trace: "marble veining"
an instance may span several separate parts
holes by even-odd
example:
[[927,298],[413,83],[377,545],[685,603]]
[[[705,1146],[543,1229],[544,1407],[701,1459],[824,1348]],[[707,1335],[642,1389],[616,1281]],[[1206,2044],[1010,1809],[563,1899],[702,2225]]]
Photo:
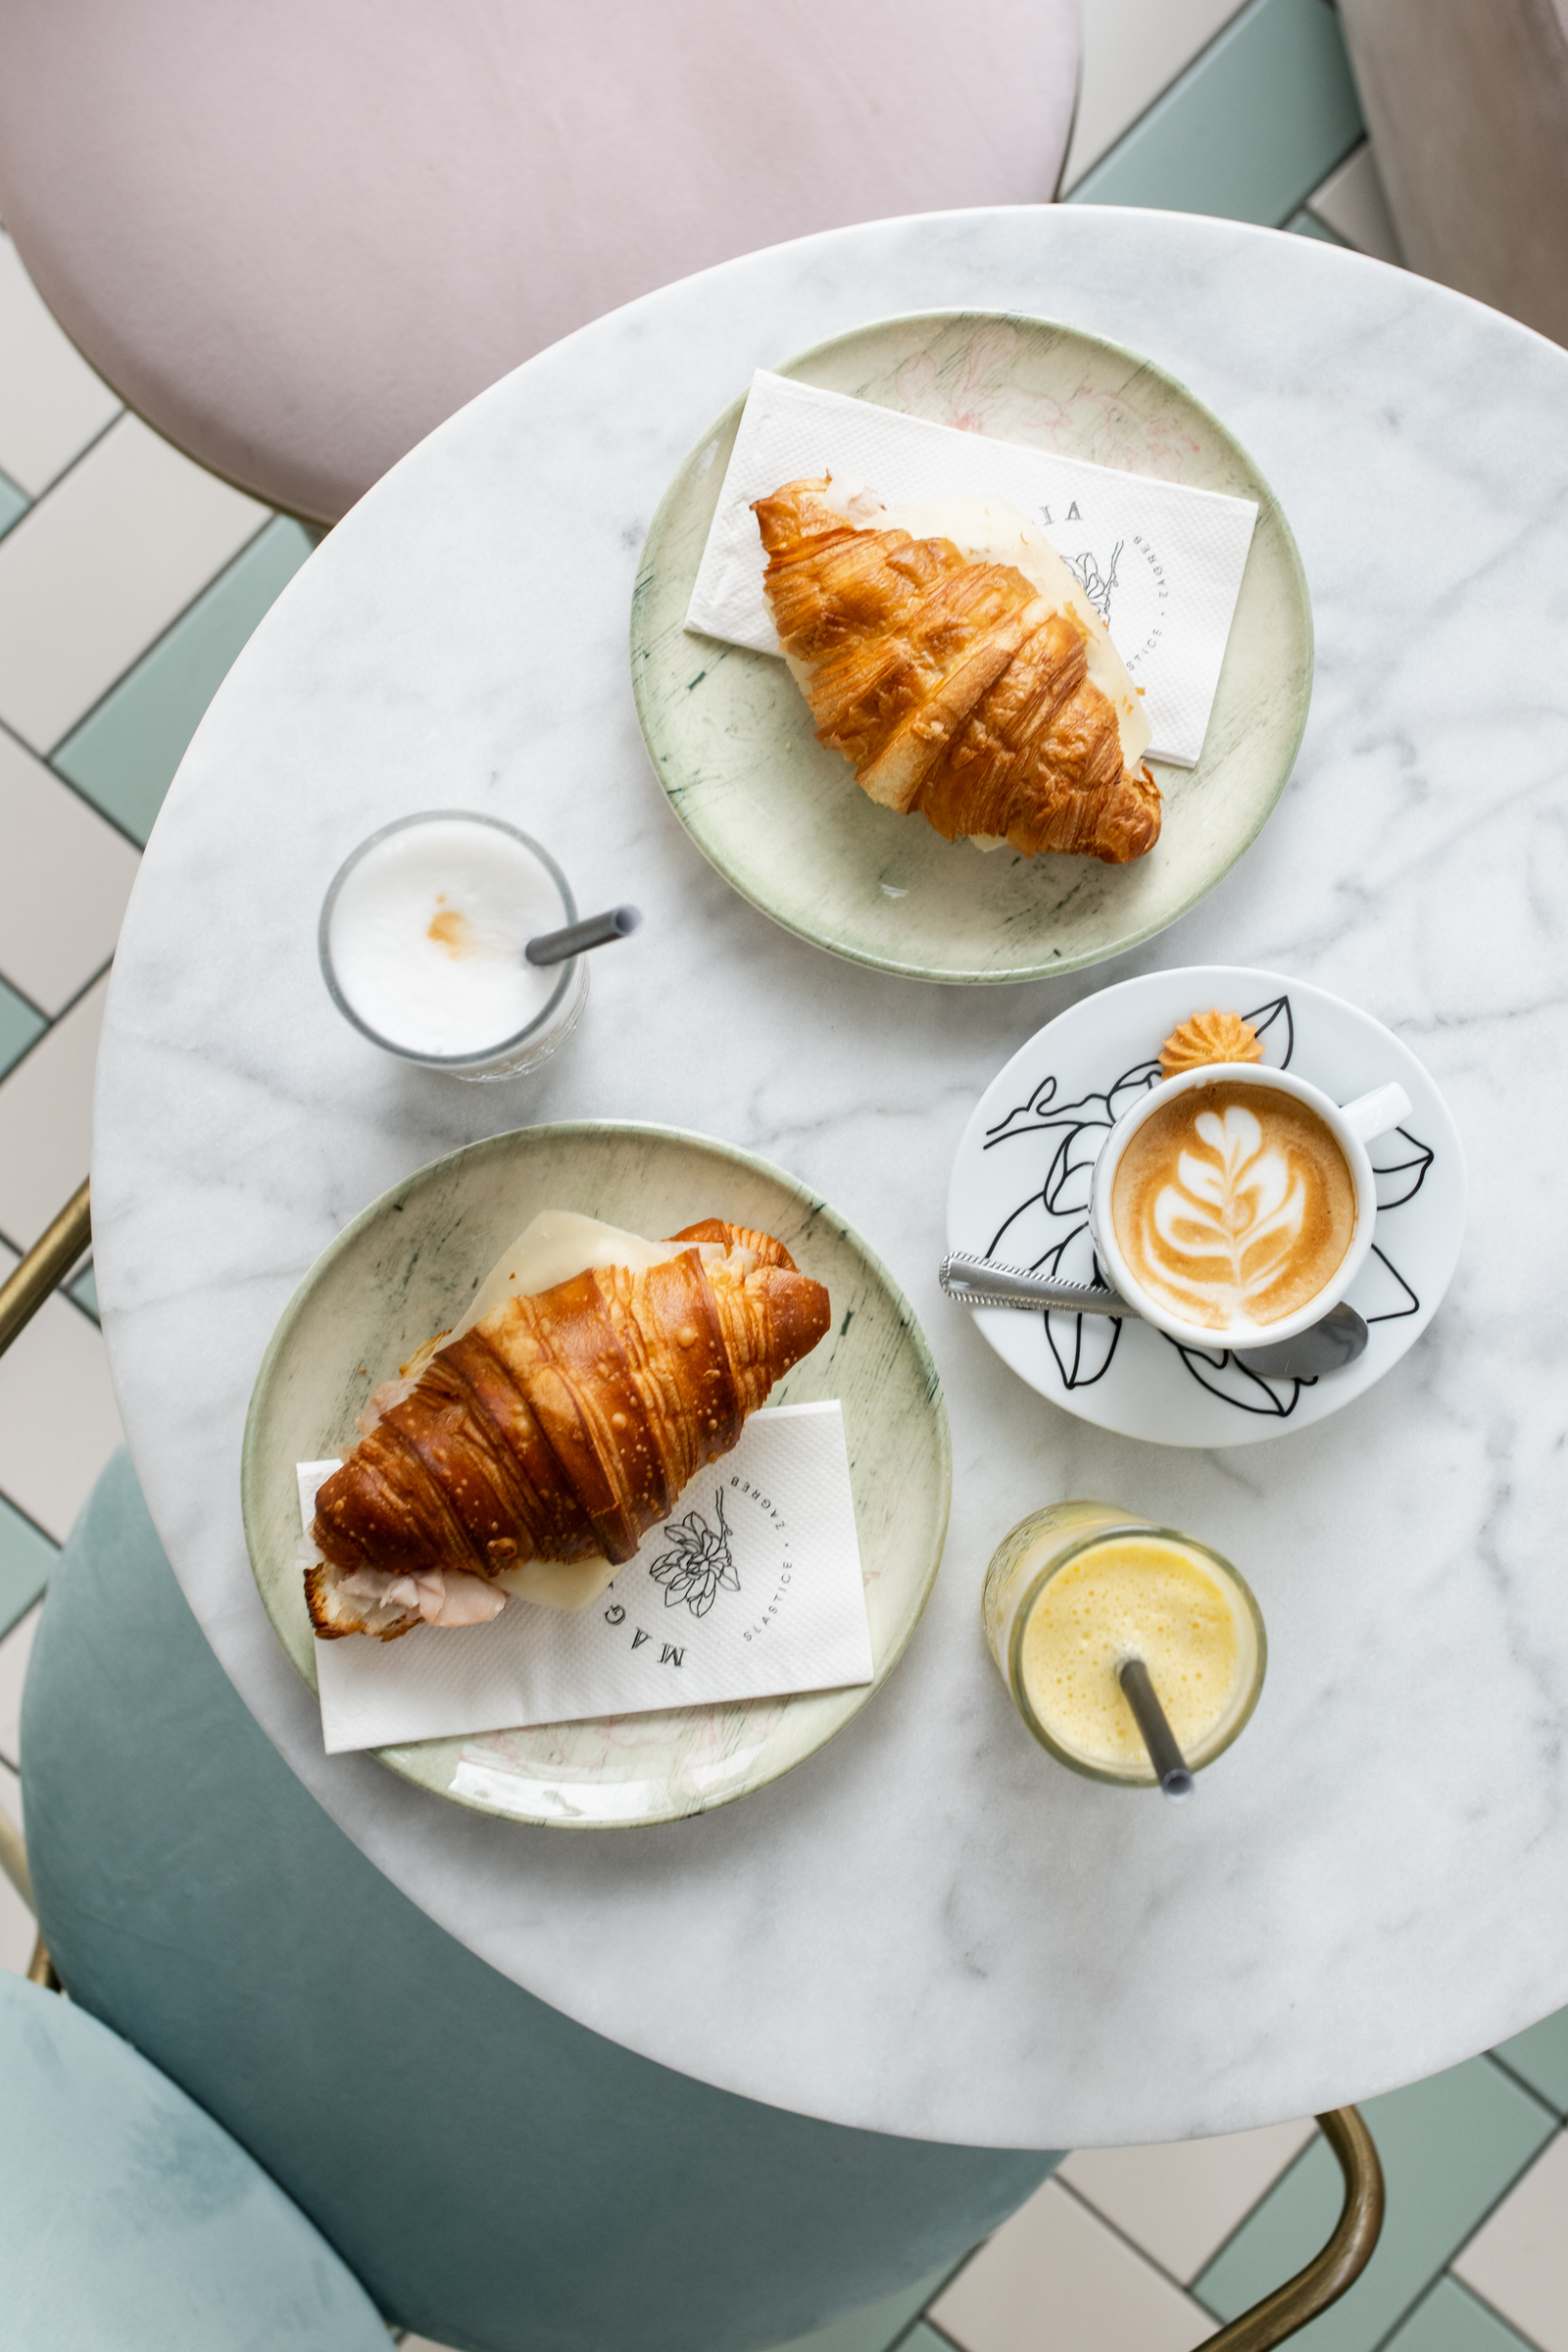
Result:
[[[759,254],[643,300],[544,353],[435,434],[352,513],[285,592],[213,705],[162,813],[132,898],[108,1006],[93,1166],[98,1277],[119,1398],[153,1513],[195,1609],[249,1705],[308,1787],[390,1878],[489,1962],[595,2029],[721,2085],[835,2120],[937,2139],[1054,2146],[1223,2132],[1359,2097],[1455,2061],[1568,2001],[1568,1621],[1560,1567],[1565,1443],[1562,1064],[1568,1052],[1564,830],[1568,356],[1459,296],[1315,241],[1183,217],[1067,207],[890,221]],[[522,1121],[602,1115],[700,1128],[780,1162],[837,1203],[884,1258],[923,1318],[953,1413],[954,1510],[943,1574],[903,1667],[833,1745],[752,1800],[693,1822],[590,1840],[459,1813],[359,1757],[323,1758],[315,1710],[261,1610],[240,1535],[238,1454],[248,1394],[272,1325],[314,1253],[396,1177],[465,1141]],[[684,837],[646,764],[627,681],[627,614],[643,535],[672,469],[754,369],[875,315],[961,304],[1060,317],[1148,352],[1224,416],[1280,493],[1312,585],[1318,676],[1298,770],[1259,840],[1209,897],[1162,937],[1095,972],[1010,989],[927,988],[835,960],[783,932],[732,893]],[[1024,1037],[1108,978],[1198,960],[1266,964],[1363,1004],[1417,1049],[1457,1116],[1472,1179],[1467,1248],[1442,1315],[1391,1376],[1344,1415],[1250,1450],[1176,1455],[1075,1423],[1014,1379],[936,1287],[948,1168],[973,1101]],[[1096,1494],[1193,1530],[1242,1566],[1268,1618],[1271,1675],[1255,1720],[1182,1810],[1056,1771],[1019,1729],[980,1639],[979,1585],[996,1541],[1032,1507],[1067,1494]],[[535,1082],[472,1089],[385,1059],[335,1015],[315,965],[314,920],[330,873],[373,825],[436,805],[492,808],[549,843],[583,902],[637,901],[647,927],[602,962],[579,1037]]]

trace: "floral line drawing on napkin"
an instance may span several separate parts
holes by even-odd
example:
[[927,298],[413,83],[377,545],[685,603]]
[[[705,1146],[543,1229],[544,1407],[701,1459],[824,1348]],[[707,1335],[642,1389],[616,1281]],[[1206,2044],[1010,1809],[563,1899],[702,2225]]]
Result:
[[1080,582],[1089,601],[1109,626],[1112,593],[1117,584],[1117,565],[1125,544],[1125,539],[1118,539],[1112,551],[1106,570],[1102,574],[1092,552],[1087,550],[1076,557],[1064,559]]
[[712,1531],[701,1513],[694,1509],[679,1520],[665,1524],[662,1533],[675,1548],[650,1562],[650,1577],[664,1587],[664,1607],[685,1603],[695,1617],[706,1616],[721,1587],[738,1592],[742,1589],[730,1550],[730,1531],[724,1517],[722,1488],[714,1494],[718,1527]]

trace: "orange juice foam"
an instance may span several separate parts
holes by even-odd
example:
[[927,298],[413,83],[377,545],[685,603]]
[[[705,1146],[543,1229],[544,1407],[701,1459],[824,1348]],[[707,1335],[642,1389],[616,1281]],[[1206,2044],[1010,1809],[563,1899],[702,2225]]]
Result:
[[1165,1537],[1122,1535],[1087,1549],[1048,1580],[1029,1614],[1018,1653],[1018,1672],[1030,1706],[1049,1737],[1084,1761],[1110,1770],[1147,1771],[1147,1753],[1116,1675],[1121,1663],[1131,1655],[1142,1657],[1182,1752],[1200,1756],[1235,1709],[1251,1678],[1256,1660],[1256,1634],[1242,1598],[1201,1556]]

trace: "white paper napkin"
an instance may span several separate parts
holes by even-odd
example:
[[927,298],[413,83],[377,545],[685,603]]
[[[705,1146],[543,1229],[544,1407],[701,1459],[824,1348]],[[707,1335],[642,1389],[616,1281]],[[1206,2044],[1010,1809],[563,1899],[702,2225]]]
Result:
[[[765,1408],[751,1416],[734,1450],[696,1478],[597,1602],[581,1612],[551,1611],[514,1597],[490,1624],[452,1631],[422,1626],[389,1643],[356,1636],[315,1643],[325,1747],[331,1753],[445,1736],[866,1684],[873,1668],[841,1409],[837,1401]],[[309,1532],[318,1486],[339,1466],[335,1460],[297,1465],[302,1524]]]
[[769,655],[780,651],[760,588],[764,564],[751,503],[790,480],[826,474],[862,481],[888,506],[961,492],[1004,501],[1044,533],[1084,583],[1143,699],[1153,733],[1149,757],[1189,767],[1200,758],[1257,512],[1254,502],[1105,467],[920,419],[758,370],[753,381],[688,611],[686,627]]

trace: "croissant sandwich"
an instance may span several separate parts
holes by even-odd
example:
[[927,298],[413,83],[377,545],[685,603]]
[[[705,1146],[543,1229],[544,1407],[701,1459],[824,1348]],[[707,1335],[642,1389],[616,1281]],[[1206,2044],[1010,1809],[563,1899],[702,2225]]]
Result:
[[[498,1265],[455,1337],[444,1333],[370,1400],[360,1444],[318,1490],[305,1594],[318,1635],[397,1638],[423,1621],[447,1625],[477,1623],[498,1614],[510,1591],[558,1606],[585,1606],[635,1550],[701,1466],[727,1452],[776,1381],[826,1334],[829,1297],[772,1237],[710,1218],[658,1245],[584,1218],[546,1211]],[[566,1262],[576,1269],[543,1288],[532,1285]]]
[[[964,500],[889,512],[863,492],[844,493],[827,477],[790,482],[754,505],[767,562],[763,591],[786,657],[808,699],[821,743],[853,762],[861,789],[890,809],[922,813],[942,836],[1023,853],[1076,852],[1118,864],[1145,856],[1160,833],[1159,791],[1142,759],[1151,731],[1102,619],[1051,543],[1005,507]],[[954,522],[972,547],[1004,549],[1008,562],[961,552],[952,536],[918,536],[923,521]]]

